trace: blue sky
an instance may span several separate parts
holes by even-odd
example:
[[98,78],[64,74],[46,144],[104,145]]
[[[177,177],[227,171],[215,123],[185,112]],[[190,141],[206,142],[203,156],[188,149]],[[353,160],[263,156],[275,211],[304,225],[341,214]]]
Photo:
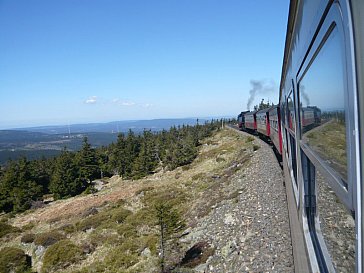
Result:
[[0,128],[87,122],[102,122],[118,120],[236,115],[247,107],[252,80],[262,82],[266,92],[257,95],[254,105],[264,98],[277,102],[287,20],[289,1],[197,0],[97,0],[0,0]]

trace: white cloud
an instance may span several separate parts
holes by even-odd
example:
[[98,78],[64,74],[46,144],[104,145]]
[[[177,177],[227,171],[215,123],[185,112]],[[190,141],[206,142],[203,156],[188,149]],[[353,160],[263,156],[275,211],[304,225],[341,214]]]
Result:
[[135,105],[135,103],[133,102],[124,101],[126,102],[121,102],[121,105],[124,106],[131,106]]
[[136,105],[136,103],[131,101],[124,100],[118,99],[120,98],[116,98],[112,100],[112,104],[113,103],[120,106],[132,106]]
[[97,101],[97,96],[92,96],[87,99],[85,101],[86,104],[95,104]]
[[147,103],[142,105],[144,106],[142,107],[148,108],[153,106],[153,104]]

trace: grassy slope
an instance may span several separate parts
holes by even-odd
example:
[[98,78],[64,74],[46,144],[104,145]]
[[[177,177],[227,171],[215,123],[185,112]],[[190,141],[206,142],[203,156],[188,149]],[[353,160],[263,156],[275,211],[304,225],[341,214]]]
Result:
[[[166,202],[170,202],[176,210],[180,212],[188,226],[196,225],[196,218],[202,217],[208,214],[213,206],[225,199],[231,199],[237,197],[237,189],[230,192],[221,187],[221,183],[227,184],[235,172],[249,164],[249,160],[253,152],[257,147],[251,137],[244,137],[230,130],[222,130],[207,140],[201,145],[199,155],[194,162],[189,165],[180,167],[173,171],[160,172],[146,178],[134,181],[124,180],[116,176],[111,178],[105,188],[96,194],[80,196],[54,202],[44,208],[26,212],[8,220],[9,224],[21,228],[23,232],[11,234],[0,239],[1,248],[8,246],[20,247],[33,257],[34,269],[40,271],[44,256],[35,254],[36,248],[34,244],[21,244],[20,239],[26,233],[38,234],[51,231],[58,231],[78,246],[90,253],[75,261],[65,269],[59,269],[58,272],[90,272],[91,268],[95,272],[158,272],[158,230],[153,212],[154,204]],[[98,210],[97,214],[93,215],[94,209]]]
[[347,175],[347,168],[346,164],[347,160],[346,147],[346,139],[345,124],[337,122],[334,119],[316,128],[304,135],[304,140],[306,140],[308,145],[312,147],[327,163],[337,171],[346,179]]

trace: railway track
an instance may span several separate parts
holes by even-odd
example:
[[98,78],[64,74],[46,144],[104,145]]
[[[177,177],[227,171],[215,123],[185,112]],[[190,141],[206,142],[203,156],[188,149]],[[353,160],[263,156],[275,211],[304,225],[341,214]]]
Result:
[[[221,186],[223,191],[233,188],[239,189],[240,193],[235,199],[225,200],[215,205],[209,214],[205,217],[198,219],[194,228],[185,240],[192,245],[196,242],[205,241],[215,248],[215,252],[202,267],[203,272],[215,273],[228,272],[294,272],[294,261],[292,251],[292,242],[283,174],[270,145],[255,136],[253,143],[260,146],[252,155],[248,165],[234,174],[229,181]],[[239,134],[246,136],[251,135],[232,126],[227,127]]]

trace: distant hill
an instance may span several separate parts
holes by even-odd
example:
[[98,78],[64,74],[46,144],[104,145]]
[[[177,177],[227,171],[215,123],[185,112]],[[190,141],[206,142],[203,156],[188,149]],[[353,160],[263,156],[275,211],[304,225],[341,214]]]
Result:
[[[155,131],[168,130],[173,126],[192,125],[196,125],[197,118],[186,118],[184,119],[160,119],[150,120],[128,121],[117,121],[106,123],[74,124],[70,125],[49,126],[22,128],[7,130],[0,130],[0,166],[10,159],[17,159],[24,156],[30,159],[37,159],[43,156],[50,157],[58,155],[65,146],[69,150],[76,151],[81,149],[83,136],[87,136],[90,144],[94,147],[106,146],[116,141],[119,132],[127,133],[130,129],[136,133],[141,133],[145,129]],[[200,124],[205,123],[207,119],[199,119]]]
[[[17,130],[50,134],[68,134],[69,130],[73,133],[78,133],[101,132],[108,133],[127,132],[130,128],[135,132],[140,132],[145,129],[149,129],[153,131],[160,131],[164,129],[168,129],[173,126],[184,125],[195,125],[197,121],[197,118],[185,118],[183,119],[164,119],[142,120],[116,121],[105,123],[99,123],[77,124],[67,125],[47,126],[24,128],[17,128],[12,130]],[[203,123],[208,119],[199,119],[199,123]]]

